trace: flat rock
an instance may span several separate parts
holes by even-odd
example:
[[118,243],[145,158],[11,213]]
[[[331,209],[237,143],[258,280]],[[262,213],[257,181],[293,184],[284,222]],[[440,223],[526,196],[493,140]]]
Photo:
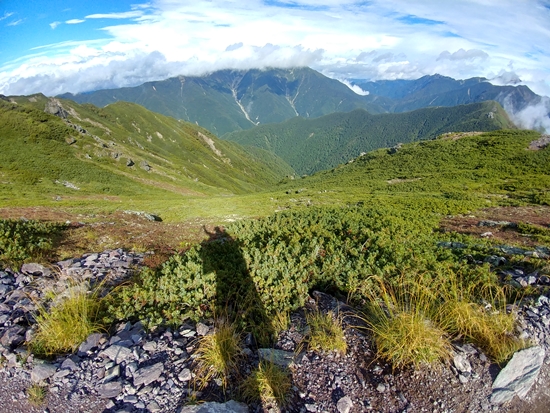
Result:
[[31,375],[31,380],[35,383],[41,382],[51,377],[56,373],[57,369],[54,365],[47,363],[39,364],[34,366]]
[[39,276],[50,276],[52,271],[48,268],[40,264],[34,263],[27,263],[22,265],[21,270],[22,273]]
[[520,399],[524,399],[534,383],[539,373],[545,357],[545,351],[541,346],[537,346],[516,352],[512,358],[505,367],[500,371],[492,386],[493,390],[490,401],[494,404],[502,404],[512,399],[516,394]]
[[122,386],[120,382],[110,382],[105,384],[98,386],[97,391],[98,389],[99,396],[102,398],[113,398],[118,396],[122,391]]
[[146,367],[144,367],[134,372],[134,386],[138,387],[142,385],[147,385],[159,379],[160,375],[164,372],[164,366],[162,362],[160,362],[153,365]]
[[244,404],[232,400],[226,403],[209,402],[199,405],[187,406],[183,406],[177,413],[248,413],[249,411],[248,407]]
[[87,354],[87,352],[92,350],[98,347],[103,339],[105,338],[105,335],[100,333],[94,333],[90,335],[89,335],[85,341],[79,346],[78,353],[79,356],[83,356]]
[[262,349],[258,349],[258,352],[261,359],[271,362],[281,367],[287,368],[287,367],[294,362],[295,353],[276,349],[264,348]]
[[99,354],[101,356],[106,357],[118,364],[119,364],[123,361],[128,359],[133,358],[133,353],[129,348],[114,344],[108,347]]
[[11,347],[15,347],[20,344],[24,341],[24,335],[26,331],[24,327],[19,325],[15,325],[7,329],[0,340],[0,342],[3,346],[7,348]]

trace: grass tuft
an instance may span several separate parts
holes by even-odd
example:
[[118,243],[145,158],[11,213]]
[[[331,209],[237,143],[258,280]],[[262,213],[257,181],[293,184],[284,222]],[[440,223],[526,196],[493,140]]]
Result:
[[418,279],[414,281],[408,281],[404,279],[395,285],[390,285],[377,278],[379,289],[372,289],[368,295],[370,302],[366,314],[365,321],[373,334],[379,357],[389,360],[395,368],[400,368],[410,364],[417,366],[424,364],[433,364],[450,358],[450,342],[444,330],[433,322],[437,314],[436,298],[431,290]]
[[46,395],[46,387],[36,383],[35,383],[28,387],[26,391],[28,398],[29,403],[37,407],[43,405],[45,401]]
[[45,304],[39,305],[36,317],[37,332],[29,344],[32,351],[37,355],[50,356],[75,351],[78,347],[90,334],[102,330],[102,326],[98,321],[101,302],[96,293],[89,293],[86,284],[70,287],[64,295],[56,296],[49,306]]
[[199,339],[199,343],[197,351],[197,378],[199,382],[199,387],[203,388],[207,386],[208,382],[213,379],[220,379],[224,388],[226,388],[230,374],[237,370],[237,363],[241,352],[240,341],[240,337],[234,325],[223,318],[217,320],[214,333],[204,336]]
[[257,369],[252,372],[250,376],[246,378],[241,387],[242,395],[246,401],[259,401],[266,405],[275,403],[278,407],[282,407],[287,403],[291,387],[291,381],[290,376],[287,371],[268,361],[261,361]]
[[310,332],[307,338],[309,349],[315,351],[335,351],[343,355],[346,353],[347,347],[341,318],[337,317],[330,310],[328,313],[324,314],[319,311],[314,311],[314,312],[306,314],[306,320],[310,328]]

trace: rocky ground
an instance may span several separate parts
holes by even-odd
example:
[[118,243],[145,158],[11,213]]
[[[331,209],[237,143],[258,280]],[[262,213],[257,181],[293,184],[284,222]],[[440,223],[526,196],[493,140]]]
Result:
[[[277,407],[223,402],[237,397],[235,377],[224,395],[219,382],[213,381],[202,391],[196,385],[194,356],[197,346],[197,338],[213,331],[212,320],[182,326],[176,330],[165,329],[147,333],[139,323],[121,323],[108,333],[91,335],[74,354],[47,361],[37,359],[26,351],[25,342],[32,334],[36,304],[48,290],[63,290],[69,281],[102,282],[114,285],[126,279],[149,258],[118,248],[62,261],[51,267],[28,263],[17,272],[4,268],[0,273],[0,412],[88,412],[92,413],[228,411],[233,412],[276,412]],[[244,339],[241,369],[244,375],[263,357],[288,367],[292,380],[292,395],[283,412],[333,412],[344,413],[367,412],[547,412],[550,401],[550,301],[545,294],[550,281],[519,260],[516,267],[501,270],[497,267],[505,258],[506,248],[487,258],[505,280],[539,290],[542,294],[516,308],[519,318],[518,333],[533,344],[531,348],[516,355],[504,370],[491,363],[480,350],[469,344],[455,342],[453,359],[448,364],[433,368],[394,370],[381,360],[376,359],[371,339],[349,307],[337,299],[322,293],[314,292],[308,304],[309,309],[339,312],[344,316],[345,332],[348,348],[347,354],[306,352],[302,343],[306,329],[304,309],[292,314],[290,328],[281,333],[273,349],[259,349]],[[486,225],[478,222],[503,222],[494,215],[474,222],[474,217],[449,218],[446,225],[487,232]],[[550,251],[535,247],[528,239],[523,248],[511,251],[529,258],[535,250],[543,261]],[[30,403],[28,391],[32,386],[44,386],[46,399],[38,407]],[[509,226],[493,226],[495,236],[502,232],[509,236]]]

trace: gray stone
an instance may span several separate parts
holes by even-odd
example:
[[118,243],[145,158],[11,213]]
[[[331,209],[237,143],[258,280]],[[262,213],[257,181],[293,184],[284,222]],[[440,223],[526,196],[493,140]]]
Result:
[[103,339],[105,338],[105,335],[100,333],[94,333],[90,335],[89,335],[85,341],[79,346],[78,353],[79,356],[83,356],[87,354],[87,352],[92,350],[98,347]]
[[147,410],[153,413],[155,413],[161,411],[161,409],[159,405],[154,400],[147,405]]
[[105,375],[103,379],[103,383],[107,383],[119,377],[120,375],[120,367],[119,365],[115,365],[105,371]]
[[178,413],[248,413],[249,411],[248,407],[244,404],[232,400],[226,403],[209,402],[198,405],[186,406],[181,407]]
[[502,404],[512,399],[516,394],[519,398],[524,399],[534,383],[539,373],[544,360],[545,354],[544,349],[539,346],[535,346],[527,349],[516,352],[512,358],[505,367],[500,371],[492,386],[493,390],[490,401],[494,404]]
[[78,367],[74,361],[70,358],[66,358],[61,365],[60,369],[65,369],[73,371],[78,369]]
[[472,370],[470,362],[468,360],[466,355],[458,353],[456,353],[453,358],[453,362],[457,370],[461,373],[471,373]]
[[381,393],[385,392],[386,388],[385,384],[381,383],[379,383],[377,387],[377,391],[380,393]]
[[99,386],[98,387],[98,392],[100,397],[103,398],[113,398],[118,396],[122,391],[122,386],[120,382],[108,382],[110,383],[103,384]]
[[186,382],[191,380],[192,376],[190,369],[186,368],[185,367],[178,375],[178,379],[182,382]]
[[271,362],[281,367],[287,368],[289,366],[294,362],[295,353],[276,349],[265,348],[261,348],[263,349],[258,349],[258,353],[261,359]]
[[202,323],[197,323],[196,328],[197,334],[200,336],[205,336],[209,331],[209,327],[206,325]]
[[51,270],[47,268],[42,265],[35,263],[26,263],[28,264],[23,264],[21,268],[21,272],[32,275],[39,276],[50,276],[51,274]]
[[337,409],[339,413],[349,413],[349,412],[353,406],[353,402],[349,396],[345,396],[340,399],[337,403]]
[[18,325],[14,325],[6,330],[0,340],[0,342],[5,348],[15,347],[24,342],[24,336],[26,329],[22,326]]
[[127,360],[133,357],[133,353],[129,348],[117,345],[111,345],[101,352],[100,352],[99,356],[106,357],[118,364],[125,360]]
[[162,362],[160,362],[153,365],[139,369],[134,374],[134,386],[138,387],[142,385],[147,385],[159,379],[160,375],[164,372],[164,366]]
[[31,375],[31,380],[35,383],[41,382],[51,377],[56,373],[57,369],[54,365],[47,363],[39,364],[34,366]]

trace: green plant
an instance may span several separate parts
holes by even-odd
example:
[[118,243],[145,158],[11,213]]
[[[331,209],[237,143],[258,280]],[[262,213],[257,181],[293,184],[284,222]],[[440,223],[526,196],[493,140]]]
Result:
[[244,399],[248,401],[260,401],[266,405],[275,403],[279,407],[283,407],[287,403],[291,387],[291,379],[289,373],[273,363],[266,361],[261,361],[258,367],[244,381],[241,386],[241,392]]
[[67,228],[67,224],[43,222],[32,220],[0,220],[0,262],[4,262],[17,265],[30,260],[40,260],[53,249],[54,244],[60,236],[63,230]]
[[515,334],[516,319],[514,313],[507,313],[506,309],[507,297],[504,287],[496,284],[484,283],[486,284],[474,283],[465,286],[457,284],[456,279],[448,283],[446,288],[442,290],[442,301],[438,322],[452,335],[461,337],[476,344],[494,361],[500,364],[509,360],[513,353],[526,346],[526,342],[517,338]]
[[346,353],[347,345],[342,324],[341,318],[335,315],[330,311],[325,314],[317,310],[313,312],[306,314],[306,318],[310,331],[306,339],[310,350],[317,351],[335,351],[343,355]]
[[369,328],[373,334],[378,356],[390,361],[395,369],[411,364],[418,366],[424,364],[435,364],[450,357],[450,341],[444,330],[435,323],[438,311],[437,302],[437,295],[418,278],[412,280],[402,279],[402,283],[390,284],[376,278],[378,289],[371,289],[365,319]]
[[101,302],[96,290],[90,294],[86,284],[71,286],[64,293],[59,295],[48,305],[43,303],[39,304],[36,318],[37,331],[29,344],[32,351],[36,354],[50,356],[75,351],[78,347],[89,335],[102,329],[102,325],[99,321],[99,313]]
[[196,361],[197,365],[197,378],[199,387],[205,387],[210,380],[217,379],[221,380],[223,388],[226,389],[230,375],[237,370],[237,363],[241,353],[240,341],[240,337],[236,330],[235,325],[231,323],[225,318],[219,318],[216,322],[214,333],[203,336],[199,338]]
[[28,387],[26,391],[29,403],[36,407],[43,405],[45,401],[47,390],[45,386],[35,383]]

